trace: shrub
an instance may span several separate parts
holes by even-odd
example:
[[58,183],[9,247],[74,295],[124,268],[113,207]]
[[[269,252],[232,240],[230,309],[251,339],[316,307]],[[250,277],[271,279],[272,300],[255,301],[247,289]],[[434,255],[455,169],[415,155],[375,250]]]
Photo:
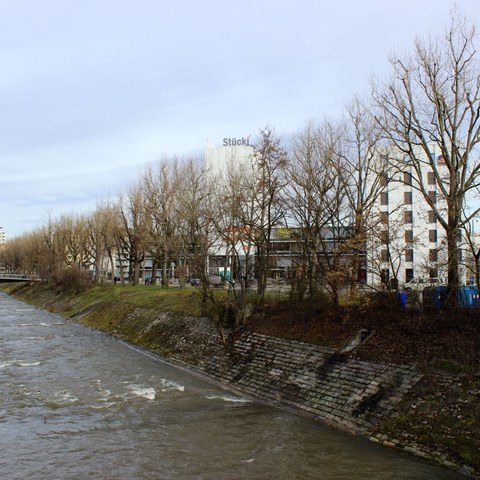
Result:
[[75,266],[54,272],[51,278],[54,288],[59,292],[64,292],[68,291],[77,293],[85,289],[91,282],[90,273]]
[[394,293],[386,291],[379,291],[375,292],[372,292],[365,295],[364,299],[366,306],[376,309],[389,310],[396,310],[400,308],[399,303]]

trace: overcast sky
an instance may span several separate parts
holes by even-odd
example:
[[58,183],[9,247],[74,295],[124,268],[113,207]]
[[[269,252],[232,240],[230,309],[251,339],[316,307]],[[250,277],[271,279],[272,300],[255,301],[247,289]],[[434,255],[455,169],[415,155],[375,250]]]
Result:
[[[371,76],[385,77],[389,73],[388,55],[393,51],[409,51],[416,35],[441,32],[448,23],[451,1],[444,0],[245,0],[234,2],[222,0],[80,0],[0,0],[0,224],[10,238],[46,223],[48,216],[92,211],[98,201],[120,194],[137,177],[144,166],[172,153],[184,156],[203,154],[207,142],[220,146],[223,138],[253,135],[267,124],[285,136],[302,128],[307,120],[340,115],[355,93],[367,93]],[[460,0],[456,3],[475,22],[480,21],[480,1]]]

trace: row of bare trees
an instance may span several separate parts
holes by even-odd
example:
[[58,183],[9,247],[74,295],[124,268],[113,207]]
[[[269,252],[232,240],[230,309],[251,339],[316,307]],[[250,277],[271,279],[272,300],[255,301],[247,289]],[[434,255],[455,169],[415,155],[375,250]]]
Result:
[[[372,95],[364,99],[356,98],[348,107],[342,120],[307,123],[301,131],[283,141],[269,128],[261,130],[248,159],[233,158],[220,172],[209,171],[200,160],[163,159],[158,165],[146,168],[139,180],[115,201],[102,203],[91,215],[66,215],[8,243],[1,251],[1,265],[8,271],[36,273],[46,278],[58,269],[74,266],[94,272],[95,281],[105,280],[108,272],[115,272],[115,257],[120,256],[120,275],[137,285],[145,257],[153,259],[151,282],[156,282],[157,270],[161,271],[162,286],[168,287],[168,268],[174,262],[180,283],[185,282],[188,275],[198,277],[207,286],[209,254],[226,257],[224,274],[243,295],[255,279],[260,299],[264,296],[271,267],[274,229],[280,225],[291,227],[297,250],[292,268],[295,288],[299,296],[307,294],[313,297],[323,288],[330,293],[334,302],[338,302],[340,289],[348,286],[351,298],[356,298],[359,271],[364,260],[366,242],[379,228],[378,199],[385,185],[384,179],[403,172],[413,172],[412,188],[420,193],[434,213],[446,235],[448,282],[453,291],[459,287],[460,249],[460,232],[471,233],[470,224],[479,211],[478,196],[480,169],[478,146],[480,139],[480,70],[477,57],[475,28],[453,11],[451,22],[444,35],[437,38],[417,40],[412,55],[391,57],[392,72],[390,81],[372,83]],[[426,168],[433,173],[441,203],[432,198],[425,174]],[[478,268],[480,253],[472,235],[467,235],[472,255]],[[438,168],[438,157],[442,159],[443,169]],[[432,147],[440,153],[432,156]]]

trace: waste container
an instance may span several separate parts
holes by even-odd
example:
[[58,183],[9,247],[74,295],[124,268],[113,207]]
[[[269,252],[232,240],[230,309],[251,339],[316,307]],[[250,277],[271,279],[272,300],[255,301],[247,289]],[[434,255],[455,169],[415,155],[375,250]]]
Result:
[[[423,291],[423,308],[440,310],[444,308],[447,301],[448,287],[444,285],[440,286],[432,287],[426,287]],[[478,288],[473,286],[461,286],[458,290],[458,306],[461,308],[476,308],[480,307],[480,292]]]
[[399,304],[401,308],[406,308],[407,298],[407,293],[405,292],[400,292],[399,294],[398,292],[397,299]]

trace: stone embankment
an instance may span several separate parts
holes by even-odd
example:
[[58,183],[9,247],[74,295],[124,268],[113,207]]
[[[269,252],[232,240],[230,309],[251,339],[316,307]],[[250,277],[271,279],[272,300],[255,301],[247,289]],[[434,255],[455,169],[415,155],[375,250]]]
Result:
[[217,350],[213,356],[197,358],[194,364],[185,362],[185,354],[191,347],[194,351],[198,347],[190,334],[175,345],[172,360],[192,371],[210,378],[227,387],[280,407],[306,414],[333,426],[364,436],[375,442],[404,451],[440,464],[469,478],[479,478],[471,467],[453,462],[433,445],[421,445],[413,438],[405,439],[400,430],[396,439],[376,428],[382,421],[394,418],[398,411],[397,407],[400,402],[411,397],[410,390],[422,380],[422,375],[415,366],[363,361],[329,348],[296,341],[290,341],[250,332],[245,332],[232,342],[227,350]]
[[305,412],[318,418],[357,433],[366,434],[382,419],[393,411],[396,405],[414,384],[420,380],[421,376],[413,366],[386,364],[378,364],[357,360],[328,348],[299,342],[294,342],[246,332],[235,341],[229,354],[214,356],[197,366],[197,370],[220,382],[228,384],[241,391],[272,403]]

